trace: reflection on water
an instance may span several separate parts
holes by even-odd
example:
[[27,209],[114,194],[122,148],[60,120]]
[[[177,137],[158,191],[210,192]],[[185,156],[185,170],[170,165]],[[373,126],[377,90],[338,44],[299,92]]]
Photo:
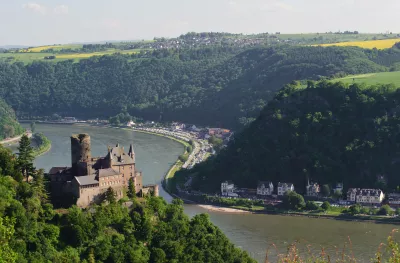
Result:
[[[300,242],[300,247],[306,252],[306,245],[311,245],[311,250],[318,251],[323,247],[333,255],[337,249],[342,249],[350,236],[352,244],[352,252],[347,249],[347,254],[353,253],[364,262],[369,262],[377,250],[380,243],[385,241],[389,233],[397,226],[391,225],[341,221],[322,219],[315,219],[304,217],[298,217],[267,215],[241,214],[228,214],[217,212],[209,212],[195,205],[185,205],[185,211],[190,217],[200,213],[208,213],[212,222],[220,228],[233,243],[249,252],[249,254],[260,262],[264,262],[265,254],[268,247],[272,258],[278,253],[284,253],[287,246],[296,240]],[[137,167],[143,171],[144,183],[149,184],[160,183],[163,176],[183,151],[183,146],[176,142],[162,137],[122,130],[86,126],[66,125],[43,125],[37,124],[37,130],[44,133],[52,142],[52,149],[46,154],[37,158],[35,162],[36,167],[47,170],[53,166],[71,165],[69,136],[74,133],[90,133],[92,141],[92,156],[100,156],[105,155],[108,145],[119,143],[127,149],[133,141],[136,153]],[[170,196],[163,191],[160,186],[160,195],[171,201]],[[278,251],[270,245],[273,244],[277,247]]]

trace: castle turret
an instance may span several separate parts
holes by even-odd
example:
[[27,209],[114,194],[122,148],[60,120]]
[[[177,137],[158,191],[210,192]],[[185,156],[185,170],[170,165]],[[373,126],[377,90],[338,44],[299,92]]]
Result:
[[71,136],[71,161],[73,172],[76,174],[81,174],[79,171],[80,164],[90,162],[91,158],[91,147],[90,136],[87,134],[76,134]]
[[132,143],[131,145],[130,143],[130,149],[129,147],[128,155],[133,159],[134,159],[135,153],[133,147]]

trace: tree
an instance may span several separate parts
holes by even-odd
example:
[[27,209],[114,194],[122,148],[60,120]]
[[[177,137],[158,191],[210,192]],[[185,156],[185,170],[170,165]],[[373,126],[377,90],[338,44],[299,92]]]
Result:
[[334,198],[338,200],[342,198],[342,191],[338,190],[335,190],[334,193]]
[[160,248],[156,248],[151,252],[150,261],[152,263],[162,263],[166,261],[166,256],[165,252],[161,249]]
[[292,191],[285,193],[283,200],[283,206],[287,209],[300,210],[305,207],[305,202],[303,196],[293,191]]
[[35,122],[31,122],[30,126],[31,128],[31,132],[34,133],[35,133],[36,129],[36,123]]
[[15,134],[15,128],[13,126],[5,124],[3,127],[3,134],[4,132],[3,136],[6,138],[13,137]]
[[307,201],[305,208],[307,210],[313,211],[315,210],[319,210],[320,207],[314,202],[310,201]]
[[17,255],[12,249],[9,244],[9,242],[13,236],[15,231],[14,230],[14,222],[8,219],[9,218],[4,218],[0,217],[0,262],[3,263],[12,263],[16,262],[17,256]]
[[105,200],[110,204],[115,204],[116,202],[116,195],[113,189],[114,188],[109,187],[106,192],[105,195]]
[[331,205],[328,201],[325,201],[321,206],[322,209],[326,211],[330,209]]
[[330,192],[331,193],[329,185],[326,184],[322,186],[322,192],[323,196],[327,197],[330,196]]
[[19,143],[18,152],[19,150],[18,157],[18,166],[21,172],[28,182],[29,176],[30,176],[34,174],[33,160],[34,160],[33,151],[30,140],[26,134],[24,134],[21,138]]
[[389,205],[384,205],[379,209],[378,214],[379,215],[389,215],[393,213],[393,212]]
[[349,207],[349,213],[353,215],[360,214],[361,210],[361,206],[360,204],[356,204]]
[[133,179],[130,179],[128,185],[128,190],[127,194],[128,198],[132,199],[136,197],[136,192],[135,188],[134,181]]
[[397,208],[395,212],[396,215],[400,215],[400,208]]
[[184,154],[183,154],[179,156],[179,160],[184,163],[185,162],[188,160],[188,156]]

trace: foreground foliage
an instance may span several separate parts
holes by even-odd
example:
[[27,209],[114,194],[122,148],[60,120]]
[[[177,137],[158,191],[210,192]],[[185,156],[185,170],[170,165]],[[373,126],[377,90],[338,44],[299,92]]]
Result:
[[[58,211],[53,210],[45,188],[45,180],[42,170],[34,170],[29,162],[32,153],[29,142],[25,137],[20,151],[28,153],[21,155],[18,159],[7,149],[0,147],[0,262],[14,263],[43,262],[67,263],[94,262],[135,262],[255,262],[246,253],[234,247],[220,230],[211,223],[207,215],[198,215],[190,219],[183,213],[182,201],[176,200],[171,204],[167,204],[161,197],[149,197],[142,199],[133,199],[129,209],[114,201],[85,210],[75,207]],[[24,180],[22,173],[26,176],[28,169],[31,180]]]

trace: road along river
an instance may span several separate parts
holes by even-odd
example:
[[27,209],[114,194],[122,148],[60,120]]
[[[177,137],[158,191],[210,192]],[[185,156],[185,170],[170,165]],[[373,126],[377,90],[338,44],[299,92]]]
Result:
[[[274,215],[238,214],[209,211],[195,205],[185,205],[185,212],[190,216],[200,213],[208,213],[212,222],[220,228],[233,243],[245,250],[254,258],[260,262],[264,262],[265,255],[267,248],[274,244],[278,249],[279,253],[284,253],[288,245],[297,240],[300,240],[300,248],[311,245],[313,250],[320,251],[322,245],[330,254],[335,254],[336,247],[341,250],[350,236],[351,242],[351,250],[347,249],[347,254],[353,254],[363,262],[369,262],[377,250],[380,243],[385,241],[390,232],[398,226],[394,225],[378,224],[362,222],[350,222],[302,217],[282,216]],[[137,165],[139,169],[143,171],[144,184],[160,184],[165,174],[183,151],[183,146],[179,143],[163,137],[119,129],[103,128],[89,126],[71,125],[59,125],[37,124],[37,132],[43,132],[52,142],[52,147],[50,151],[36,159],[35,164],[37,168],[43,168],[47,171],[53,166],[69,166],[71,162],[70,151],[70,136],[74,133],[89,133],[92,141],[92,156],[102,156],[106,154],[108,145],[119,143],[128,149],[130,143],[134,143]],[[171,197],[160,188],[160,195],[170,201]],[[270,248],[271,257],[274,258],[278,252],[275,248]]]

